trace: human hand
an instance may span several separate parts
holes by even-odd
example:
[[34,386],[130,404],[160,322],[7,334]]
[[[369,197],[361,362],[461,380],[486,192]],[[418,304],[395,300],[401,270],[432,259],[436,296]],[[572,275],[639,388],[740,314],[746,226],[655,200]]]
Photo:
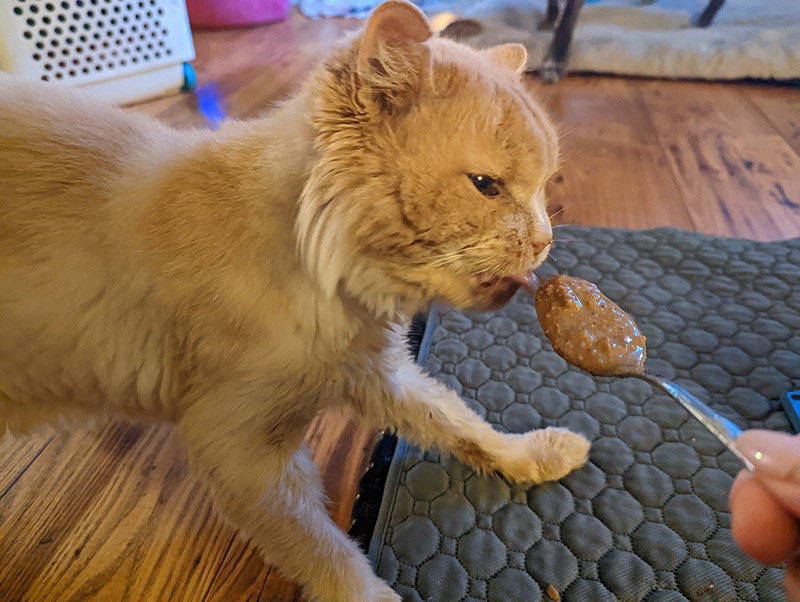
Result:
[[761,430],[744,431],[737,441],[736,446],[753,463],[755,471],[741,471],[732,485],[729,501],[732,517],[733,535],[738,544],[749,556],[762,563],[771,564],[788,561],[784,582],[788,602],[800,602],[800,485],[800,436]]

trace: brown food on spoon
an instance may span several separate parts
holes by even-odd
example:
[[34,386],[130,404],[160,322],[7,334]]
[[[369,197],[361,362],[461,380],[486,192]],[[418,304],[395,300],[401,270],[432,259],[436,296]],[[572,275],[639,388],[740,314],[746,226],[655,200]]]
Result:
[[535,307],[544,332],[557,353],[568,362],[596,376],[610,376],[626,374],[641,374],[644,370],[646,340],[633,319],[599,290],[596,285],[576,277],[558,275],[541,284],[535,294]]

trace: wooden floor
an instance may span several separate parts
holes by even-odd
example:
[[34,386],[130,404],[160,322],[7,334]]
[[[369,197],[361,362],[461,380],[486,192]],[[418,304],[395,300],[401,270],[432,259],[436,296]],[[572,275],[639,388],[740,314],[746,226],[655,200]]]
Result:
[[[262,563],[237,533],[213,514],[208,497],[196,480],[187,474],[183,449],[168,428],[113,424],[70,434],[47,433],[0,444],[0,601],[179,601],[296,600],[297,590]],[[557,223],[644,228],[667,225],[719,235],[774,240],[800,236],[800,90],[762,85],[685,83],[590,77],[572,77],[550,88],[531,82],[533,92],[543,98],[562,128],[566,161],[549,189]],[[215,81],[233,117],[252,116],[293,91],[304,74],[352,21],[310,22],[295,14],[291,21],[256,29],[197,33],[197,68],[200,85]],[[320,416],[308,435],[325,475],[334,518],[344,527],[375,435],[328,416]],[[190,96],[178,96],[135,107],[178,126],[203,125]]]

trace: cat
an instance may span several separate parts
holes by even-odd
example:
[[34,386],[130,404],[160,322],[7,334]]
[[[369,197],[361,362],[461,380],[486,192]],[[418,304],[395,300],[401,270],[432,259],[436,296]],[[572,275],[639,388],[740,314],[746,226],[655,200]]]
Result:
[[320,476],[302,439],[309,422],[323,407],[346,411],[373,427],[388,427],[420,447],[436,446],[480,471],[534,484],[560,478],[585,463],[590,442],[571,431],[549,427],[523,434],[498,433],[468,408],[455,392],[424,374],[407,353],[404,336],[409,317],[435,301],[486,312],[506,304],[524,278],[544,260],[553,241],[543,186],[558,166],[558,139],[552,123],[522,85],[525,49],[515,44],[477,51],[436,36],[422,13],[410,3],[392,0],[377,7],[364,26],[311,73],[296,94],[259,119],[227,122],[217,131],[176,131],[146,116],[105,105],[74,90],[0,76],[0,430],[19,435],[46,423],[72,422],[100,415],[173,422],[188,451],[190,467],[206,484],[218,510],[258,546],[264,558],[302,586],[308,599],[341,602],[397,601],[401,598],[373,573],[366,558],[328,516]]

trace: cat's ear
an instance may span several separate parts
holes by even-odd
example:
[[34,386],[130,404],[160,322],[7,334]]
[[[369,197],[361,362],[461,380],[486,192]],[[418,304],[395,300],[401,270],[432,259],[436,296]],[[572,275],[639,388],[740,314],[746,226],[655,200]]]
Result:
[[513,43],[509,43],[493,47],[486,50],[491,60],[498,65],[520,73],[524,70],[527,64],[527,49],[521,44]]
[[427,69],[429,58],[429,51],[422,43],[432,37],[434,33],[423,13],[415,5],[399,0],[390,0],[378,6],[369,18],[358,48],[356,71],[354,75],[356,88],[361,98],[370,97],[383,106],[405,104],[414,99],[408,96],[418,85]]

